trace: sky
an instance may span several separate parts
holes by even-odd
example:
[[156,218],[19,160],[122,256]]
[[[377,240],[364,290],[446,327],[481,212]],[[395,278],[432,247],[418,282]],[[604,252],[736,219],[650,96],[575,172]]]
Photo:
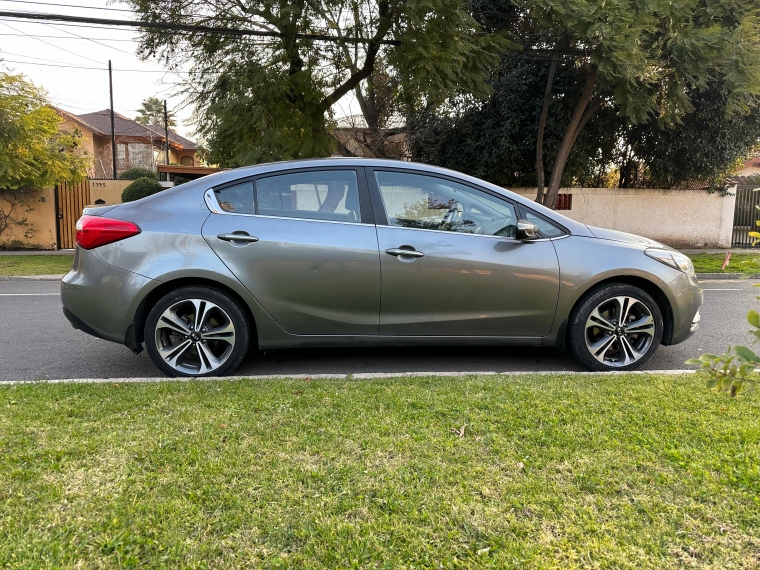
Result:
[[[181,96],[177,94],[178,75],[168,71],[156,60],[141,61],[135,54],[138,44],[138,31],[132,28],[109,28],[80,24],[36,22],[4,17],[0,18],[0,68],[23,74],[35,84],[45,89],[52,104],[75,114],[81,114],[109,108],[108,60],[113,62],[114,111],[131,118],[136,116],[142,100],[152,96],[167,100],[168,107],[175,110],[179,124],[176,130],[182,135],[192,137],[194,128],[191,122],[192,108],[186,107]],[[0,0],[0,10],[38,12],[106,18],[133,19],[133,15],[126,5],[105,0],[39,0],[32,2],[21,0]],[[334,110],[338,117],[357,112],[352,100],[340,101]]]

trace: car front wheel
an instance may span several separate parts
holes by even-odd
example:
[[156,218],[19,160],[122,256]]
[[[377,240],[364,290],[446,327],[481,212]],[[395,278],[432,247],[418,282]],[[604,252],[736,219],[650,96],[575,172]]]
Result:
[[213,288],[200,286],[182,287],[164,296],[153,306],[146,321],[144,336],[147,350],[155,365],[168,376],[202,377],[223,375],[237,367],[245,355],[249,345],[249,329],[245,314],[235,301],[223,292]]
[[621,283],[612,283],[601,287],[588,294],[575,309],[570,318],[568,329],[568,345],[573,356],[589,369],[596,371],[624,371],[637,369],[651,358],[662,340],[663,318],[658,305],[650,295],[638,287]]

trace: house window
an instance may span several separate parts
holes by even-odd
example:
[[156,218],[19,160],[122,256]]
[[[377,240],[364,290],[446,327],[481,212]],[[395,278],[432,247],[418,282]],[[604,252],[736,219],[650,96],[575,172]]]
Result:
[[138,143],[129,142],[131,143],[117,143],[117,166],[119,170],[125,170],[129,168],[140,167],[149,168],[153,168],[153,149],[150,144]]
[[183,156],[181,159],[181,165],[184,166],[194,166],[194,160],[192,156]]

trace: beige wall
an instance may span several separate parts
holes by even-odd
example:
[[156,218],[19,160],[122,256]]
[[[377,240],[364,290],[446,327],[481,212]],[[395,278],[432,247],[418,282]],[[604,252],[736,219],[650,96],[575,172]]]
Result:
[[182,165],[182,158],[189,157],[193,159],[193,163],[189,166],[198,166],[195,162],[195,151],[178,150],[170,148],[169,156],[169,160],[171,164]]
[[[55,210],[55,196],[53,187],[48,187],[30,194],[26,202],[17,201],[11,217],[12,222],[0,235],[0,248],[9,249],[56,249],[56,228],[57,218]],[[3,210],[9,207],[9,203],[1,198]],[[24,218],[26,219],[23,225],[18,225]]]
[[[731,247],[735,199],[735,195],[725,196],[709,193],[705,190],[681,190],[570,188],[560,192],[572,194],[572,210],[559,212],[569,217],[586,224],[632,233],[653,239],[674,247],[689,248]],[[536,188],[514,190],[531,199],[535,199]]]
[[89,204],[92,205],[99,199],[104,200],[106,205],[117,204],[122,203],[121,197],[123,190],[133,181],[125,180],[90,180],[90,200]]
[[90,167],[88,170],[88,175],[93,176],[95,172],[93,167],[94,163],[93,161],[97,151],[95,137],[92,132],[67,120],[60,120],[59,129],[72,134],[77,129],[82,135],[82,146],[90,159]]

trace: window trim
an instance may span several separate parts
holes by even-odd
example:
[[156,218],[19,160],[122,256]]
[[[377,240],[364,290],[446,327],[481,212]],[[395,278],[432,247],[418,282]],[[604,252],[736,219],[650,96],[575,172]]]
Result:
[[[367,177],[363,167],[351,166],[328,166],[320,167],[300,168],[265,172],[250,176],[243,177],[216,185],[207,189],[203,195],[207,206],[212,213],[223,215],[272,218],[305,221],[360,225],[375,225],[375,221],[369,191],[367,187]],[[361,220],[355,221],[323,220],[324,219],[278,216],[259,213],[257,181],[261,179],[285,175],[327,171],[351,171],[355,173],[357,182]],[[215,191],[251,181],[253,185],[254,214],[249,214],[223,211],[219,205]]]

